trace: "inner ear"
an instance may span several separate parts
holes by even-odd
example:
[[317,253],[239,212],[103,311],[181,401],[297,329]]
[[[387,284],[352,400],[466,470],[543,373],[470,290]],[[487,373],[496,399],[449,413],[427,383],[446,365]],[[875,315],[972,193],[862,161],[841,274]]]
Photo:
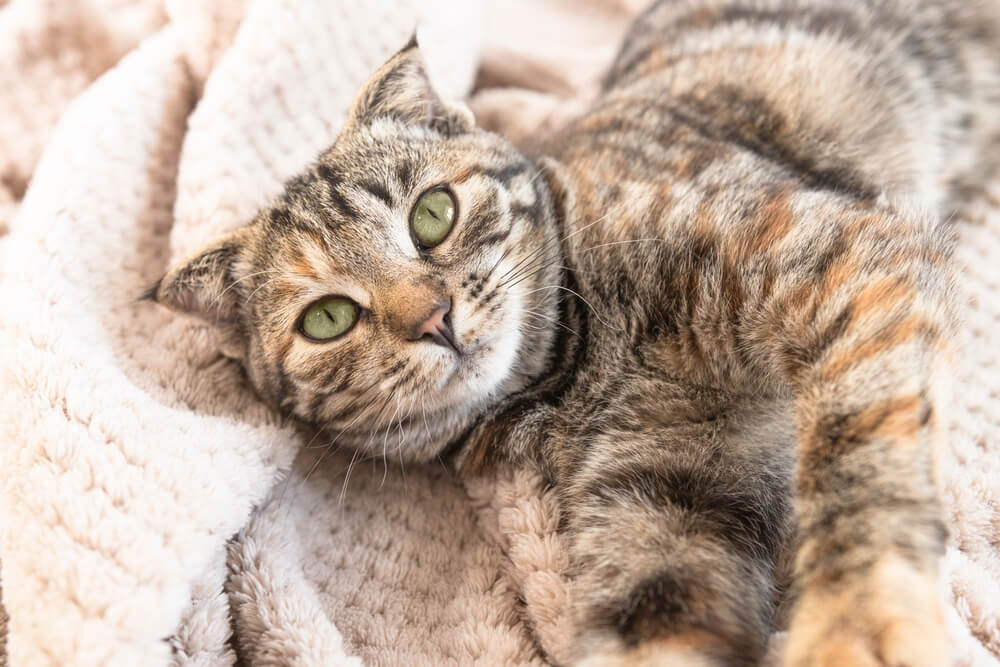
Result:
[[192,315],[217,325],[232,323],[237,319],[240,293],[237,289],[237,270],[248,232],[246,227],[212,243],[172,268],[165,275],[145,296],[173,310]]
[[351,124],[364,125],[380,117],[389,117],[407,124],[425,126],[447,135],[452,135],[470,131],[474,128],[474,119],[470,110],[464,104],[445,102],[435,91],[419,47],[414,38],[407,45],[376,71],[357,96],[349,116]]

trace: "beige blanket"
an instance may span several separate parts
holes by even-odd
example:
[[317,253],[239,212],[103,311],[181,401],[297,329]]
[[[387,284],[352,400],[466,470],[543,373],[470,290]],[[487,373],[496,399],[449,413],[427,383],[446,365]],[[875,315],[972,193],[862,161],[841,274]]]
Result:
[[[554,527],[556,504],[528,473],[508,471],[461,485],[439,467],[403,466],[399,461],[359,460],[279,421],[254,399],[236,367],[216,354],[212,331],[135,299],[172,260],[224,230],[245,224],[288,178],[333,139],[356,87],[422,23],[418,35],[442,93],[458,97],[471,91],[479,54],[482,60],[471,103],[481,122],[521,140],[577,110],[640,2],[629,0],[531,0],[474,2],[278,0],[0,0],[0,234],[0,460],[0,575],[8,620],[0,613],[0,655],[14,665],[234,665],[382,664],[539,664],[565,655],[566,556]],[[959,220],[963,351],[955,369],[958,393],[951,442],[939,469],[952,535],[945,567],[958,665],[1000,665],[1000,248],[1000,182]]]

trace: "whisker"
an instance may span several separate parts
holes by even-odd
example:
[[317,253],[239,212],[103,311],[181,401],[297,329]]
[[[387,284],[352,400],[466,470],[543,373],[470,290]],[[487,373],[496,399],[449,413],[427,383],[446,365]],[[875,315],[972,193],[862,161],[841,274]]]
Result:
[[608,218],[611,214],[611,210],[609,212],[593,221],[565,235],[560,241],[561,243],[571,238]]
[[[348,466],[347,471],[342,489],[338,499],[338,506],[342,506],[349,483],[350,477],[354,467],[358,456],[361,452],[368,449],[377,433],[377,428],[370,435],[364,446],[356,449]],[[388,403],[384,403],[377,413],[373,422],[377,423],[383,412],[388,408]],[[371,460],[376,461],[378,456],[372,456]],[[364,462],[364,459],[358,462]]]
[[362,412],[346,427],[340,431],[337,435],[327,446],[307,472],[301,484],[305,485],[309,478],[319,467],[327,455],[332,451],[339,451],[340,447],[334,448],[334,446],[340,438],[353,424],[359,420],[364,413]]
[[[399,456],[400,468],[404,492],[404,496],[408,491],[407,480],[405,472],[404,457],[403,458],[404,435],[402,429],[402,419],[400,422],[400,442],[397,448]],[[416,403],[416,394],[412,394],[410,400],[410,404],[404,419],[409,419],[412,413]]]
[[427,420],[426,404],[422,395],[420,399],[421,403],[421,410],[425,431],[426,439],[429,441],[431,438],[431,433]]
[[498,283],[502,283],[505,278],[513,271],[519,268],[524,262],[532,260],[542,253],[549,249],[554,245],[558,248],[563,243],[578,234],[606,219],[611,214],[609,213],[580,228],[568,233],[560,238],[551,238],[546,240],[537,248],[517,263],[506,273],[498,279]]
[[518,269],[523,265],[525,261],[532,261],[538,257],[541,253],[549,249],[554,242],[557,248],[566,241],[601,222],[611,215],[611,211],[593,221],[566,234],[557,240],[550,239],[545,242],[534,251],[524,258],[510,270],[498,279],[498,284],[503,285],[505,279],[512,280],[507,277],[513,270]]
[[556,263],[562,261],[560,256],[555,258],[540,258],[532,264],[525,267],[517,273],[509,277],[504,283],[498,284],[498,287],[503,287],[510,288],[528,278],[551,266],[557,266],[569,271],[574,271],[576,270]]
[[353,454],[351,459],[348,465],[341,491],[338,497],[338,507],[342,509],[344,499],[345,499],[350,477],[357,458],[361,452],[361,449],[356,449]]
[[[503,286],[510,289],[543,270],[549,266],[552,266],[558,259],[551,260],[552,264],[547,264],[539,266],[535,269],[534,273],[528,272],[520,276],[518,276],[516,280],[510,280]],[[573,268],[568,270],[575,271]]]
[[280,275],[266,281],[260,285],[251,292],[246,299],[247,302],[249,302],[257,292],[266,287],[280,278]]
[[561,261],[561,257],[552,258],[542,254],[538,254],[529,262],[520,267],[512,273],[508,272],[502,279],[498,281],[498,288],[507,285],[515,281],[522,276],[529,274],[538,269],[540,265],[550,263],[557,261]]
[[639,239],[631,239],[607,242],[588,247],[580,250],[580,254],[604,247],[629,244],[633,243],[650,242],[659,242],[664,243],[669,242],[669,239],[661,238],[643,238]]
[[383,438],[383,448],[382,455],[384,466],[384,473],[379,488],[381,490],[385,483],[388,473],[387,450],[389,432],[392,430],[392,425],[394,420],[399,413],[400,406],[398,400],[398,398],[393,395],[393,400],[396,405],[396,408],[386,428],[385,434]]
[[[579,333],[562,322],[541,313],[525,309],[523,312],[527,313],[529,317],[540,318],[545,321],[549,322],[553,325],[560,327],[577,337],[582,339]],[[548,327],[538,327],[543,330]]]
[[[359,391],[360,393],[352,399],[345,405],[340,407],[339,411],[341,414],[355,406],[360,400],[367,397],[370,392],[378,387],[382,380],[378,379]],[[356,422],[359,417],[365,414],[365,410],[362,410],[356,418],[350,422],[347,426],[340,429],[342,431],[347,429]],[[373,401],[369,406],[373,404]]]
[[235,280],[223,289],[211,302],[207,309],[211,309],[218,305],[224,295],[238,284],[243,281],[259,275],[274,273],[280,273],[280,271],[276,269],[266,269],[252,273]]
[[[326,455],[332,451],[337,452],[341,447],[334,447],[338,441],[364,414],[362,411],[346,426],[338,431],[337,435],[329,442],[322,445],[324,449],[323,453],[318,456],[317,459],[307,472],[300,483],[300,486],[304,485],[312,474],[318,469]],[[285,495],[291,482],[291,471],[289,471],[281,492],[277,501],[278,507],[282,504]],[[323,433],[323,429],[318,429],[311,439],[302,449],[308,449],[312,448],[312,443]]]
[[501,282],[511,274],[517,271],[526,264],[531,262],[540,257],[544,257],[546,252],[558,250],[558,240],[554,238],[549,238],[544,241],[511,266],[507,271],[498,278],[498,283]]
[[528,290],[528,293],[533,293],[539,291],[551,289],[559,289],[570,293],[576,296],[588,306],[598,320],[603,324],[609,328],[616,331],[623,331],[603,318],[600,314],[590,302],[576,291],[561,285],[550,285]]
[[510,252],[515,246],[515,244],[512,244],[505,247],[501,255],[490,269],[485,273],[484,279],[489,279],[493,273],[499,265],[507,256]]

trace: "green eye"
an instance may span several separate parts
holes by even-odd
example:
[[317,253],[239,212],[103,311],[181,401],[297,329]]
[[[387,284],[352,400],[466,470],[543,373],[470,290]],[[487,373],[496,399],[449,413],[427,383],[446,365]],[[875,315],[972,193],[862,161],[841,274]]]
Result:
[[338,296],[326,298],[313,304],[307,308],[302,317],[300,327],[301,332],[311,339],[322,341],[330,340],[345,333],[351,329],[358,319],[358,306],[348,298]]
[[411,213],[411,226],[414,236],[422,248],[429,248],[440,244],[451,230],[455,218],[456,204],[452,195],[449,191],[442,189],[435,189],[422,194]]

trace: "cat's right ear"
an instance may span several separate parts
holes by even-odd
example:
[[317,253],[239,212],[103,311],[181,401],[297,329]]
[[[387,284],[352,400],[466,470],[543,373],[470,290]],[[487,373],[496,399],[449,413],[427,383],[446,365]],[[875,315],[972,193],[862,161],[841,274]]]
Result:
[[214,242],[172,268],[142,298],[159,303],[175,311],[196,316],[212,324],[221,325],[234,321],[238,314],[238,292],[234,289],[241,253],[247,241],[248,229],[243,228]]
[[407,45],[380,67],[364,86],[355,100],[348,117],[348,125],[363,125],[380,117],[389,117],[409,124],[429,127],[449,136],[471,131],[476,125],[471,111],[464,104],[444,101],[435,91],[414,33]]

